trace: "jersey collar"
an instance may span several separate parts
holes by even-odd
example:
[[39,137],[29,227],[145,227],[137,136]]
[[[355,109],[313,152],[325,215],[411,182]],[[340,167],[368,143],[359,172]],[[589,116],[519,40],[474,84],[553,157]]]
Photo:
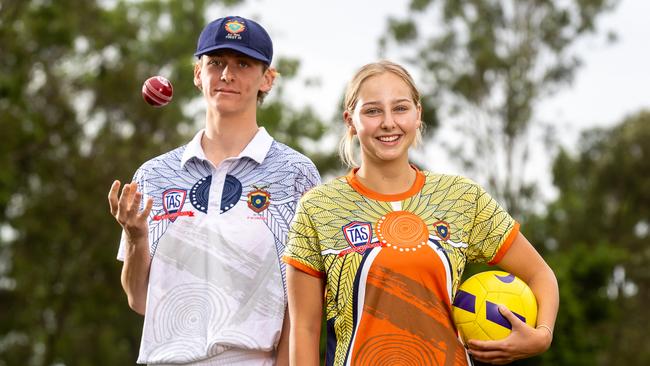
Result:
[[[260,164],[263,162],[273,142],[272,136],[268,133],[264,127],[260,127],[253,138],[237,157],[237,159],[245,157],[250,158]],[[205,161],[207,159],[201,145],[201,139],[206,129],[201,129],[186,146],[180,162],[182,168],[190,159],[194,158]]]
[[414,165],[410,164],[416,173],[416,178],[411,187],[405,192],[397,194],[385,194],[374,191],[362,184],[357,177],[356,173],[360,168],[353,168],[345,178],[350,186],[359,193],[364,196],[375,200],[391,202],[401,201],[411,197],[418,193],[424,185],[426,179],[424,174]]

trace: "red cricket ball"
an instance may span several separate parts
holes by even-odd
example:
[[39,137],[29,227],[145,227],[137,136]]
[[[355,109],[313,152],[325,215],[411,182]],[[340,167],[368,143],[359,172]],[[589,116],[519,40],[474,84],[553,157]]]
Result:
[[147,79],[144,83],[142,89],[142,95],[145,101],[150,105],[156,107],[161,107],[167,105],[172,100],[173,92],[173,88],[171,82],[163,76],[154,76]]

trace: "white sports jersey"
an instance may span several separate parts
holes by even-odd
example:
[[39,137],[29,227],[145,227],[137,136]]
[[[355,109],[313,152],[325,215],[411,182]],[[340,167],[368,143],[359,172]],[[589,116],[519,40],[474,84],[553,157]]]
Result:
[[[300,197],[308,190],[321,182],[317,170],[309,159],[273,139],[264,129],[260,130],[238,157],[226,159],[216,167],[206,159],[200,143],[203,131],[199,132],[190,143],[146,162],[137,171],[134,178],[145,198],[152,197],[154,201],[149,220],[149,243],[152,258],[142,339],[138,363],[158,364],[199,362],[203,364],[222,364],[221,356],[247,364],[264,365],[273,363],[273,353],[280,336],[286,302],[284,286],[284,265],[281,260],[288,229]],[[124,260],[125,240],[123,235],[117,259]]]

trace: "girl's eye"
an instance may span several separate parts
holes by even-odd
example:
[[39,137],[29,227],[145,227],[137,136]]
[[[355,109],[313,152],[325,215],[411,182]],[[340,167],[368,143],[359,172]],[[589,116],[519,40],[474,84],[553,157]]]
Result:
[[370,115],[374,115],[382,113],[381,112],[381,110],[377,108],[369,108],[364,111],[364,114]]
[[399,105],[394,108],[394,110],[397,112],[402,112],[407,111],[409,110],[408,106],[403,105]]

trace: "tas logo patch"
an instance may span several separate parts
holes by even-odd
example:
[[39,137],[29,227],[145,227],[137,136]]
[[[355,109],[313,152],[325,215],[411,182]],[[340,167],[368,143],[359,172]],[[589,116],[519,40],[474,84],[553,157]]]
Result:
[[184,205],[187,192],[186,190],[173,188],[174,189],[169,189],[163,192],[162,197],[162,203],[165,214],[163,215],[158,215],[154,216],[154,220],[159,220],[168,219],[172,222],[174,222],[178,216],[194,216],[193,211],[187,211],[183,212],[182,209]]
[[357,247],[362,245],[369,244],[372,238],[372,228],[370,223],[354,221],[342,227],[343,233],[346,240],[351,247]]
[[372,243],[372,227],[370,223],[366,222],[353,221],[342,227],[342,231],[345,239],[350,246],[350,248],[342,251],[337,255],[343,256],[353,252],[357,252],[363,255],[367,249],[373,248],[382,245],[378,242]]

